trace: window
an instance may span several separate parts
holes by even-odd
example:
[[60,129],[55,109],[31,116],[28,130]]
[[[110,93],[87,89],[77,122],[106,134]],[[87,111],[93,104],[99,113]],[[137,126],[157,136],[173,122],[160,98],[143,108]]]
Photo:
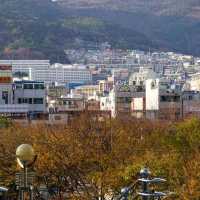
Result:
[[36,89],[44,89],[44,85],[42,84],[35,84],[34,87]]
[[24,89],[33,89],[33,84],[24,84]]
[[33,101],[34,104],[43,104],[43,98],[34,98]]
[[20,84],[16,84],[16,89],[21,89],[22,87],[22,85]]
[[22,98],[18,98],[18,104],[22,104],[23,101]]
[[27,104],[28,102],[28,98],[24,98],[23,100],[24,101],[22,102]]
[[161,102],[179,102],[180,100],[180,96],[161,96],[160,99]]
[[156,82],[154,80],[151,84],[151,89],[154,89],[156,86]]
[[32,104],[32,98],[29,98],[28,101],[29,104]]
[[2,98],[5,102],[5,104],[8,104],[8,91],[2,91]]
[[131,103],[131,97],[118,97],[117,99],[117,103]]

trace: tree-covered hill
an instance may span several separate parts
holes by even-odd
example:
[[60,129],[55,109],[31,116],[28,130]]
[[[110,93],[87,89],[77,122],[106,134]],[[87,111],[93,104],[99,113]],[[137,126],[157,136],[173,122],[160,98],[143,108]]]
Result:
[[172,0],[158,1],[152,0],[147,3],[147,1],[130,0],[122,1],[103,0],[101,1],[95,0],[89,1],[83,0],[71,1],[59,0],[55,2],[48,0],[1,0],[0,11],[0,58],[9,59],[24,59],[28,58],[41,59],[50,59],[54,62],[69,62],[64,52],[65,49],[74,48],[93,48],[104,42],[109,42],[115,48],[132,48],[145,50],[152,49],[175,51],[196,55],[200,55],[200,44],[199,46],[200,37],[199,33],[200,29],[198,15],[195,14],[199,7],[198,1],[194,0],[189,1],[185,0],[180,13],[176,12],[179,4],[172,4]]
[[57,5],[48,0],[38,1],[40,0],[6,0],[1,3],[0,10],[0,36],[1,58],[49,58],[53,61],[67,62],[68,61],[64,53],[64,49],[71,48],[79,48],[83,47],[94,46],[97,44],[108,41],[113,47],[128,48],[135,48],[148,49],[149,46],[154,47],[154,44],[143,34],[136,31],[131,31],[127,28],[123,28],[120,26],[95,17],[89,17],[85,16],[81,17],[77,16],[69,15]]
[[158,46],[158,49],[163,50],[174,51],[200,56],[200,33],[199,35],[200,27],[200,0],[122,0],[82,0],[57,0],[57,3],[69,13],[80,16],[88,16],[97,17],[106,21],[117,24],[132,31],[136,31],[142,33]]

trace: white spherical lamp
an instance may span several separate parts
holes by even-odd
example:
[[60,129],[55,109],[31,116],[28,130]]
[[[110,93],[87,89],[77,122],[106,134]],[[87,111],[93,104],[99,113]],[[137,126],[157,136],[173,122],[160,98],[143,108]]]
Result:
[[22,165],[28,164],[34,160],[35,154],[34,150],[32,146],[28,144],[23,144],[19,146],[18,146],[16,151],[16,155],[17,159],[18,160],[22,163],[24,164]]

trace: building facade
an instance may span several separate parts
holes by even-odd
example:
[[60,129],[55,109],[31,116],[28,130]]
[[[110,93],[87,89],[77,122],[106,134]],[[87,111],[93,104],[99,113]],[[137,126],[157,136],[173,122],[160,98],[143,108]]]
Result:
[[92,81],[92,75],[89,69],[82,65],[69,65],[57,64],[51,65],[49,60],[0,60],[0,65],[11,65],[13,74],[14,75],[21,73],[26,74],[29,80],[36,81],[43,81],[46,83],[58,82],[61,83],[74,83],[78,82],[85,83],[91,83]]
[[18,81],[14,83],[14,88],[15,88],[13,92],[14,94],[14,104],[27,104],[29,108],[29,112],[32,113],[46,113],[46,91],[45,87],[44,82],[32,81]]
[[177,119],[181,118],[182,108],[182,95],[180,87],[176,87],[172,86],[170,82],[168,80],[160,79],[148,79],[146,82],[146,117],[150,119],[158,119],[156,118],[163,119]]

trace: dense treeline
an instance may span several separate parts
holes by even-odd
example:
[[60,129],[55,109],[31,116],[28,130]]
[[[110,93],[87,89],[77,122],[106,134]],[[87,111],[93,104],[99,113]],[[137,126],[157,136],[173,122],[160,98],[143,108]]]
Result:
[[[89,116],[82,116],[68,125],[50,126],[45,124],[29,125],[23,125],[6,123],[0,130],[0,168],[1,184],[11,187],[14,184],[15,174],[19,169],[16,164],[15,157],[15,151],[17,146],[23,143],[28,143],[32,144],[38,156],[34,169],[37,175],[36,185],[45,184],[49,190],[56,186],[58,190],[54,190],[53,194],[61,199],[65,199],[67,194],[69,199],[99,199],[99,196],[103,200],[108,194],[112,196],[117,195],[123,187],[133,184],[136,180],[141,167],[148,166],[152,172],[152,176],[159,176],[167,179],[167,183],[162,186],[161,190],[174,192],[177,194],[167,199],[198,200],[200,196],[200,120],[195,118],[176,123],[166,122],[160,122],[140,121],[133,119],[98,120]],[[5,121],[0,122],[5,124]]]

